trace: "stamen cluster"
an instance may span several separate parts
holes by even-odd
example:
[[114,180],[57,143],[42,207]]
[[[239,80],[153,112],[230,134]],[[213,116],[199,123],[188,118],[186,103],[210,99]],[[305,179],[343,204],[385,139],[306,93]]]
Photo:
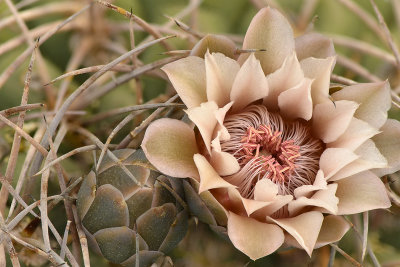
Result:
[[231,154],[237,159],[241,169],[234,175],[224,178],[237,186],[243,197],[249,198],[253,197],[255,184],[261,179],[269,179],[273,182],[278,185],[280,195],[293,195],[295,189],[303,185],[312,185],[319,167],[319,159],[324,147],[321,141],[313,137],[307,124],[299,121],[286,122],[280,115],[273,113],[269,113],[265,106],[250,106],[241,113],[231,115],[226,117],[224,124],[230,135],[230,140],[220,142],[222,150]]
[[243,155],[239,161],[239,165],[243,166],[254,158],[260,158],[260,161],[263,162],[262,169],[260,174],[274,182],[282,183],[288,180],[290,176],[296,167],[295,161],[300,155],[299,151],[300,147],[294,144],[294,140],[288,140],[282,141],[282,132],[277,131],[273,132],[270,126],[265,125],[261,125],[256,129],[250,126],[247,130],[247,134],[241,139],[243,149],[238,153]]

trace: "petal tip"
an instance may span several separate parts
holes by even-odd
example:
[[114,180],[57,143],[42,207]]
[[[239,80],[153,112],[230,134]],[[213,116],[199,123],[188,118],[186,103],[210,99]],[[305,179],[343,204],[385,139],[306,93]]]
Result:
[[185,123],[178,120],[166,118],[162,118],[151,123],[147,129],[142,142],[142,147],[147,159],[161,172],[167,175],[180,178],[184,178],[188,177],[197,178],[197,169],[193,161],[193,156],[197,151],[197,147],[193,130]]

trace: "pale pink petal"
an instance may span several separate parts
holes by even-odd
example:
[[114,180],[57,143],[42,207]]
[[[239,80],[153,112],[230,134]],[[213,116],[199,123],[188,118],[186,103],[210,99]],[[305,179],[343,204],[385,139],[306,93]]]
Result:
[[230,154],[226,152],[216,151],[218,150],[213,149],[211,153],[210,163],[217,172],[219,175],[224,176],[231,175],[239,171],[240,169],[239,163],[237,161],[235,157]]
[[258,211],[263,208],[270,205],[273,202],[271,201],[267,201],[269,202],[263,201],[259,201],[251,199],[243,198],[242,197],[242,202],[248,216],[252,215],[254,212]]
[[360,156],[360,159],[363,160],[370,162],[370,164],[374,166],[371,168],[377,168],[386,167],[387,165],[387,161],[385,157],[381,154],[379,150],[371,139],[368,139],[360,146],[355,150],[355,153]]
[[300,84],[296,86],[281,93],[278,98],[278,104],[282,115],[289,119],[303,119],[307,121],[311,119],[313,110],[313,105],[311,97],[311,85],[313,80],[305,78]]
[[336,101],[335,104],[331,102],[327,102],[318,104],[314,107],[312,123],[312,127],[315,135],[326,143],[334,142],[336,140],[343,134],[348,127],[353,117],[353,115],[359,104],[351,101],[342,100],[340,101]]
[[243,198],[240,194],[240,193],[237,189],[233,187],[226,188],[227,192],[228,199],[227,203],[229,207],[228,209],[233,212],[240,215],[247,216],[247,212],[245,209],[243,202]]
[[211,147],[210,149],[213,133],[215,128],[217,124],[217,120],[214,112],[218,110],[217,104],[213,101],[203,103],[198,107],[189,108],[186,112],[190,120],[197,126],[209,153],[211,153]]
[[357,119],[353,117],[348,127],[344,133],[336,141],[327,144],[327,147],[336,147],[345,148],[353,151],[357,148],[368,139],[374,136],[379,133],[379,130],[373,127],[364,121]]
[[325,102],[329,102],[329,95],[330,77],[335,61],[335,57],[330,57],[325,59],[313,58],[310,57],[305,59],[300,62],[302,68],[304,72],[305,77],[312,79],[314,79],[311,89],[311,94],[314,105]]
[[336,195],[339,199],[338,210],[338,215],[353,214],[359,213],[370,210],[384,208],[389,208],[391,205],[390,201],[387,195],[385,187],[381,180],[376,175],[369,171],[366,171],[347,178],[343,179],[337,181],[338,187]]
[[276,195],[273,199],[266,201],[261,199],[255,200],[242,197],[238,190],[235,188],[228,188],[228,194],[231,202],[231,206],[236,208],[235,213],[240,213],[244,211],[246,215],[250,216],[259,220],[260,221],[265,221],[266,217],[271,215],[293,200],[293,196],[289,195]]
[[294,196],[290,195],[277,195],[273,201],[268,205],[258,210],[254,211],[253,210],[252,217],[253,217],[259,220],[265,220],[266,216],[270,216],[292,201]]
[[359,158],[344,167],[334,175],[327,180],[334,181],[342,179],[347,177],[370,169],[377,168],[383,168],[387,166],[387,161],[377,148],[372,140],[369,139],[366,141],[354,151],[359,157]]
[[230,139],[230,135],[228,131],[224,125],[223,124],[226,114],[232,106],[234,102],[230,102],[223,107],[214,112],[218,123],[216,129],[216,131],[221,133],[220,138],[221,141],[229,140]]
[[260,201],[270,201],[274,200],[278,193],[278,186],[270,180],[268,179],[260,179],[256,184],[254,190],[254,199]]
[[284,245],[285,243],[288,247],[299,248],[297,249],[302,249],[302,246],[298,243],[294,237],[287,233],[283,233],[285,234],[285,238]]
[[325,189],[327,188],[327,183],[323,173],[321,170],[319,170],[314,181],[313,185],[303,185],[299,187],[294,190],[294,194],[295,198],[306,197],[311,197],[312,193],[315,191]]
[[[254,192],[254,199],[250,199],[244,198],[240,195],[238,191],[234,192],[236,196],[236,198],[240,198],[242,202],[248,216],[261,209],[272,204],[269,210],[275,206],[280,203],[280,199],[277,197],[278,189],[277,185],[268,179],[263,179],[258,181],[255,187]],[[263,218],[264,220],[266,215],[264,215]],[[274,203],[276,199],[277,203]]]
[[292,218],[276,219],[268,218],[276,223],[285,230],[296,239],[296,240],[307,253],[311,257],[312,252],[314,247],[320,230],[322,225],[323,219],[324,218],[321,212],[315,211],[309,211],[311,212],[304,213]]
[[215,101],[219,107],[223,107],[225,105],[230,102],[230,93],[232,88],[233,82],[241,66],[234,60],[220,53],[216,53],[210,54],[208,51],[205,56],[206,75],[207,87],[207,95],[208,101]]
[[242,66],[237,75],[234,81],[232,90],[230,95],[230,99],[234,102],[232,108],[234,112],[242,109],[246,106],[255,101],[264,98],[268,93],[268,85],[265,76],[263,72],[259,61],[255,57],[253,53],[250,56]]
[[[260,61],[265,74],[272,73],[280,67],[288,55],[289,56],[294,50],[294,40],[293,31],[288,21],[281,13],[274,9],[269,7],[267,7],[260,10],[252,20],[246,33],[243,44],[243,49],[264,49],[267,51],[257,52],[256,56]],[[242,54],[239,58],[239,62],[244,62],[248,55]]]
[[221,150],[220,141],[221,132],[219,131],[217,134],[216,138],[211,142],[212,149],[210,161],[211,164],[218,173],[219,175],[224,176],[231,175],[239,171],[240,170],[240,166],[234,156]]
[[387,121],[381,128],[382,133],[372,138],[379,150],[388,161],[389,168],[377,169],[373,171],[380,177],[384,175],[396,172],[400,169],[400,122],[396,120],[388,119]]
[[220,152],[222,151],[221,148],[220,140],[221,136],[221,131],[218,131],[217,134],[217,136],[212,140],[211,145],[212,148],[217,151]]
[[331,177],[329,179],[330,182],[335,181],[337,181],[348,177],[353,175],[364,171],[373,168],[373,166],[371,166],[371,162],[366,161],[364,160],[358,159],[347,165],[341,169]]
[[188,108],[199,106],[203,102],[207,102],[206,89],[206,76],[205,65],[204,60],[198,57],[192,56],[187,57],[168,64],[161,68],[167,75],[171,82],[173,86],[179,95],[182,100]]
[[359,157],[354,153],[351,151],[347,149],[341,148],[327,148],[322,154],[320,158],[320,162],[319,164],[321,169],[325,175],[325,179],[329,179],[331,177],[345,166],[354,161]]
[[319,58],[325,58],[330,57],[335,55],[335,52],[332,40],[323,35],[316,33],[307,33],[295,38],[295,47],[298,58],[300,60],[310,57]]
[[299,62],[297,59],[295,52],[292,52],[285,60],[280,68],[267,76],[267,79],[269,91],[268,96],[264,98],[264,104],[272,111],[278,111],[278,96],[283,92],[287,90],[300,84],[304,80],[304,75]]
[[332,243],[336,242],[342,239],[342,237],[346,234],[350,227],[350,226],[345,219],[344,219],[340,216],[333,215],[329,215],[325,217],[315,246],[315,249],[326,245]]
[[320,211],[326,213],[336,214],[338,209],[338,205],[339,199],[335,195],[337,188],[337,184],[333,183],[334,184],[328,184],[326,189],[320,190],[315,192],[315,193],[311,198],[301,197],[289,203],[288,206],[289,216],[296,216],[304,208],[308,206],[312,206],[321,208]]
[[277,226],[273,224],[269,224],[260,222],[251,218],[239,216],[231,212],[228,217],[228,224],[227,228],[229,237],[235,247],[254,260],[261,258],[270,254],[277,250],[283,243],[284,239],[283,231]]
[[192,56],[196,56],[204,58],[207,51],[211,52],[209,53],[217,52],[221,53],[231,58],[238,58],[235,54],[236,46],[234,42],[225,36],[212,34],[208,34],[200,40],[192,49],[190,55]]
[[192,177],[198,179],[198,172],[193,160],[193,155],[198,153],[194,133],[192,129],[185,123],[178,120],[166,118],[162,118],[151,123],[147,129],[142,144],[143,150],[148,160],[161,172],[167,175],[180,178]]
[[212,189],[217,188],[236,187],[222,179],[206,159],[205,157],[199,154],[195,154],[194,157],[194,161],[198,169],[200,177],[200,182],[199,193]]
[[359,103],[360,105],[355,114],[355,117],[363,120],[368,123],[372,126],[378,129],[386,122],[387,116],[387,111],[390,109],[391,105],[390,86],[388,82],[384,81],[385,82],[369,83],[352,85],[352,86],[345,87],[339,91],[332,94],[333,100],[350,100]]
[[321,212],[323,213],[336,214],[337,214],[338,210],[338,206],[339,200],[335,195],[337,190],[338,185],[335,183],[331,183],[333,184],[328,184],[327,189],[323,190],[317,191],[311,199],[314,201],[313,206],[317,207],[319,208],[313,209]]

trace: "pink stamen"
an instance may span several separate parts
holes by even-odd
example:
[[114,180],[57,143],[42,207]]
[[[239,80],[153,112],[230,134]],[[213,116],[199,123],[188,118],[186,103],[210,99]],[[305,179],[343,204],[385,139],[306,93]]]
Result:
[[292,194],[297,187],[307,184],[313,184],[317,172],[319,168],[319,158],[323,150],[323,143],[319,140],[314,138],[311,134],[308,126],[298,121],[286,123],[279,115],[271,113],[263,106],[250,106],[244,112],[225,117],[224,125],[231,136],[230,140],[221,142],[221,149],[225,152],[232,154],[238,161],[241,168],[239,172],[226,178],[238,187],[243,197],[252,198],[255,184],[261,179],[269,179],[278,185],[279,193],[283,195]]
[[262,124],[256,129],[253,127],[249,127],[245,137],[241,138],[242,142],[242,150],[237,154],[242,160],[239,164],[243,165],[253,158],[259,157],[261,150],[265,150],[270,156],[266,158],[262,155],[262,160],[264,161],[261,176],[269,173],[268,178],[274,181],[282,182],[289,179],[288,178],[293,172],[296,167],[295,163],[295,159],[300,156],[299,152],[300,150],[300,146],[293,145],[294,140],[286,140],[282,142],[282,132],[277,131],[273,132],[270,126]]

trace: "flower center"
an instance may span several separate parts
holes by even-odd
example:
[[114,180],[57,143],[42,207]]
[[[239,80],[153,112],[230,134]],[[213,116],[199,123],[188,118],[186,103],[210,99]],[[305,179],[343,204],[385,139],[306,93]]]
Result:
[[281,136],[282,132],[277,131],[273,132],[270,126],[262,124],[256,129],[251,126],[247,129],[247,134],[241,139],[242,149],[238,151],[238,160],[240,165],[244,166],[254,158],[258,158],[261,165],[260,174],[274,182],[282,183],[288,180],[293,172],[296,168],[295,160],[300,156],[300,147],[294,144],[294,140],[287,140],[283,141]]
[[241,168],[239,172],[231,176],[224,178],[237,186],[243,197],[249,198],[253,198],[255,184],[261,179],[269,179],[273,182],[278,185],[278,193],[282,195],[293,194],[295,189],[303,185],[312,185],[319,167],[319,159],[324,147],[322,141],[313,137],[308,125],[299,121],[289,122],[285,122],[280,115],[268,112],[266,106],[249,106],[244,112],[227,116],[224,122],[224,124],[230,135],[230,140],[220,142],[222,150],[231,154],[237,159]]

